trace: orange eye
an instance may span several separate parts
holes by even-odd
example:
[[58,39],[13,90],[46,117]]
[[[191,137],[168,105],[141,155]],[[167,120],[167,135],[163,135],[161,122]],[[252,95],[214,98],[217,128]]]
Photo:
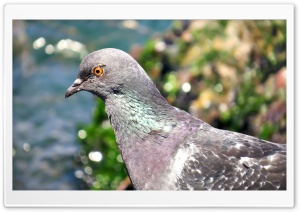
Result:
[[100,67],[98,66],[94,68],[93,71],[94,75],[99,76],[101,76],[103,73],[103,69]]

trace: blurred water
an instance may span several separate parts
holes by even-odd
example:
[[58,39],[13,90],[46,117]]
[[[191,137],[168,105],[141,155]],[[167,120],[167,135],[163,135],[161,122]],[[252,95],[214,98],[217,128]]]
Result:
[[90,121],[94,103],[94,97],[90,94],[82,92],[66,100],[64,96],[66,90],[73,82],[77,74],[78,65],[83,57],[90,52],[103,48],[110,47],[118,48],[128,52],[132,44],[139,44],[171,27],[171,21],[157,21],[145,20],[136,22],[132,21],[58,21],[54,20],[48,21],[14,21],[13,34],[14,38],[13,53],[13,144],[14,151],[13,166],[13,188],[17,190],[22,189],[38,190],[43,189],[85,189],[84,185],[74,175],[76,168],[74,161],[74,155],[78,150],[76,126]]

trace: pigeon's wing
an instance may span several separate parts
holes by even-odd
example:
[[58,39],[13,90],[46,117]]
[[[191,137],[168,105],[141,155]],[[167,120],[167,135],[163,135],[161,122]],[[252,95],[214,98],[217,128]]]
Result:
[[209,132],[201,131],[187,138],[185,143],[182,144],[174,156],[172,163],[172,167],[176,176],[176,185],[179,190],[253,190],[263,189],[267,190],[282,189],[286,189],[286,154],[285,145],[280,145],[258,139],[254,137],[232,132],[220,130],[212,128]]

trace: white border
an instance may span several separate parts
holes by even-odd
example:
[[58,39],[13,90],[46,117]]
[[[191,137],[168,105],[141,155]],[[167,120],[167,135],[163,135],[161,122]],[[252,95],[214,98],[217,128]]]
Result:
[[[294,6],[290,4],[245,4],[241,5],[235,4],[220,4],[216,5],[204,4],[92,4],[88,5],[80,4],[9,4],[4,6],[4,71],[4,133],[4,162],[5,166],[4,185],[4,204],[8,207],[56,206],[69,207],[93,207],[97,206],[132,207],[150,206],[155,207],[168,207],[172,206],[183,207],[209,206],[214,207],[248,206],[253,207],[291,207],[294,203],[294,92]],[[58,20],[67,19],[91,19],[95,20],[114,19],[208,19],[278,19],[287,20],[287,112],[287,144],[288,156],[287,191],[183,191],[179,192],[165,191],[54,191],[12,191],[12,184],[12,70],[12,20],[32,19],[36,20],[47,19],[54,19]]]

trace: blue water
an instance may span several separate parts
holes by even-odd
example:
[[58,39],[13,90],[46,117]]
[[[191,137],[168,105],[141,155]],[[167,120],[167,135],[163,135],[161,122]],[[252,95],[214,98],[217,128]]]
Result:
[[90,122],[94,104],[94,95],[82,92],[67,99],[64,98],[65,91],[72,83],[76,77],[79,63],[86,54],[99,49],[109,47],[118,48],[128,52],[134,44],[140,44],[171,27],[171,21],[153,21],[149,20],[137,21],[58,21],[14,21],[13,34],[14,41],[13,50],[13,145],[14,152],[13,161],[13,188],[17,190],[24,189],[28,190],[55,189],[85,189],[84,184],[73,175],[77,168],[74,159],[74,155],[78,150],[76,125]]

